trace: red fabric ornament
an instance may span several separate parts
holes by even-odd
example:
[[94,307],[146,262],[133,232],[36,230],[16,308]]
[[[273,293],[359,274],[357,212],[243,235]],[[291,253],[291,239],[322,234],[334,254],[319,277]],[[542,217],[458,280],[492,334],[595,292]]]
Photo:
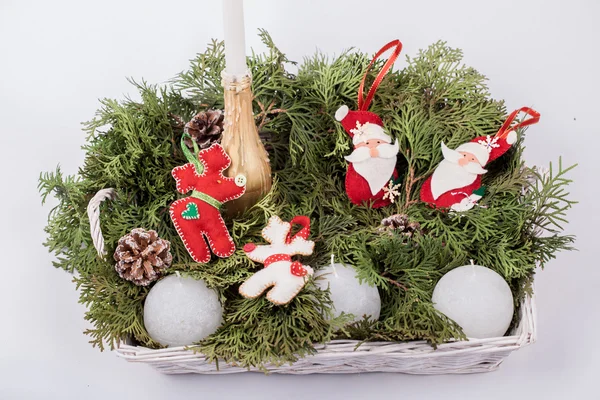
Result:
[[223,171],[229,167],[231,160],[220,144],[214,144],[207,149],[198,152],[197,160],[190,157],[191,153],[187,150],[186,155],[191,162],[173,169],[172,174],[177,183],[177,191],[183,194],[192,191],[192,195],[173,202],[170,208],[170,216],[189,253],[196,262],[205,263],[209,261],[211,257],[210,250],[219,257],[229,257],[235,252],[235,245],[227,229],[219,210],[223,203],[239,198],[245,193],[245,179],[224,177]]
[[[442,142],[442,151],[444,155],[444,159],[438,166],[434,172],[424,183],[421,189],[420,196],[422,201],[438,208],[449,208],[455,211],[465,211],[473,207],[483,194],[481,190],[481,175],[487,171],[483,167],[506,153],[517,140],[516,129],[537,123],[541,115],[536,111],[526,106],[512,112],[502,126],[496,135],[492,137],[488,136],[477,137],[469,142],[461,145],[454,150],[450,150]],[[530,118],[511,126],[519,112],[525,112]]]
[[[264,266],[265,268],[272,264],[279,262],[290,262],[290,274],[297,276],[302,277],[308,274],[308,270],[298,261],[292,261],[291,255],[285,254],[275,254],[266,258],[264,262]],[[244,250],[246,251],[246,246],[244,246]]]
[[376,114],[372,112],[368,111],[355,111],[349,110],[347,106],[342,106],[336,113],[336,118],[341,124],[349,135],[350,137],[354,139],[354,133],[358,122],[362,125],[369,123],[383,127],[383,123],[380,117]]
[[[339,108],[335,115],[351,138],[354,146],[354,152],[345,158],[349,161],[345,182],[345,188],[351,202],[356,205],[369,205],[375,209],[391,204],[393,199],[385,198],[383,188],[388,185],[390,180],[395,180],[398,176],[395,166],[397,158],[398,148],[398,143],[392,144],[392,137],[385,132],[381,118],[368,110],[376,91],[384,77],[391,68],[402,50],[402,43],[398,40],[394,40],[378,51],[366,70],[358,91],[358,111],[352,111],[345,105]],[[377,76],[366,96],[363,96],[364,86],[367,75],[377,59],[390,49],[394,49],[392,53]]]
[[290,230],[286,236],[285,244],[290,244],[297,237],[307,240],[310,234],[310,218],[306,216],[295,216],[290,222],[291,227],[295,225],[300,225],[301,229],[297,233],[292,236]]
[[[356,172],[351,162],[348,166],[345,181],[345,186],[347,194],[351,202],[356,205],[363,205],[367,202],[372,201],[372,208],[380,208],[388,205],[393,202],[389,199],[384,199],[385,193],[383,188],[373,196],[368,183],[363,177]],[[398,173],[395,167],[391,178],[394,182],[398,177]]]
[[421,189],[421,201],[432,205],[439,208],[450,208],[454,205],[459,203],[464,199],[473,193],[473,192],[481,187],[481,178],[479,175],[472,184],[451,191],[447,191],[436,199],[432,196],[431,187],[432,176],[430,176],[424,183]]
[[291,265],[290,270],[292,275],[303,277],[307,275],[308,274],[308,270],[303,266],[301,262],[295,261],[291,263]]

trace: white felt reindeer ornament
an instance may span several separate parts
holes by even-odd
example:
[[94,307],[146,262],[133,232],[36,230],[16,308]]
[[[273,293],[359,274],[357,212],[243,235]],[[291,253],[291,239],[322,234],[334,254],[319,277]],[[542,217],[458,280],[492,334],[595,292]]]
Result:
[[[248,257],[252,260],[264,264],[264,268],[256,273],[240,286],[239,291],[241,295],[247,298],[255,298],[259,296],[267,289],[273,287],[267,293],[267,299],[274,304],[281,305],[289,303],[300,291],[305,285],[307,276],[313,275],[313,269],[309,266],[303,265],[299,262],[291,259],[292,255],[309,255],[313,253],[314,242],[307,240],[310,233],[310,219],[305,216],[297,216],[289,222],[284,222],[278,216],[274,216],[269,219],[267,226],[262,230],[262,236],[271,244],[263,245],[257,245],[253,243],[246,244],[243,249]],[[294,223],[303,227],[292,237],[291,230]]]

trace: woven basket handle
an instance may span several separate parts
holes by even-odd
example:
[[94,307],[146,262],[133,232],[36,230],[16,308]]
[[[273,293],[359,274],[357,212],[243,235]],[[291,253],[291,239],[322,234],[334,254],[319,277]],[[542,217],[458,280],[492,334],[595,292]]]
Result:
[[104,246],[104,240],[100,225],[100,207],[101,203],[108,199],[114,199],[116,195],[116,191],[110,187],[106,189],[103,189],[97,192],[87,205],[87,210],[90,226],[90,231],[93,243],[94,246],[99,256],[103,258],[106,254]]

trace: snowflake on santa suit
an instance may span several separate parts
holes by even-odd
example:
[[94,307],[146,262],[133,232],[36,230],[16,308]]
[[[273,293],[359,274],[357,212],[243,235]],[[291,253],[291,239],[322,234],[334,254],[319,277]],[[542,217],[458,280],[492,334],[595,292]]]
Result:
[[[453,149],[449,149],[442,141],[441,148],[444,158],[436,168],[431,176],[424,182],[420,193],[422,201],[439,208],[448,208],[453,211],[460,212],[470,210],[483,195],[484,190],[481,184],[481,176],[488,171],[483,167],[506,153],[517,140],[516,129],[537,123],[541,115],[536,111],[526,106],[511,113],[496,135],[492,137],[488,136],[478,137]],[[531,117],[511,126],[519,112],[524,112]]]
[[235,251],[235,245],[220,214],[220,209],[223,203],[239,198],[245,193],[245,178],[242,174],[233,178],[225,177],[222,172],[229,167],[231,160],[220,144],[214,144],[206,150],[198,151],[194,141],[196,158],[184,143],[182,137],[182,150],[190,162],[182,166],[177,167],[172,170],[172,174],[176,181],[177,191],[183,194],[191,192],[191,196],[174,201],[170,208],[170,216],[189,253],[197,263],[207,263],[211,257],[211,251],[219,257],[230,257]]
[[[377,114],[367,111],[375,93],[384,76],[391,68],[402,48],[400,41],[396,40],[384,46],[374,57],[367,69],[359,88],[358,97],[358,111],[352,111],[345,105],[341,106],[335,113],[335,117],[352,139],[354,149],[351,155],[344,157],[349,163],[346,175],[345,186],[347,194],[351,202],[356,205],[371,205],[374,209],[391,204],[392,200],[383,190],[390,180],[395,181],[398,177],[396,164],[399,147],[397,142],[393,143],[392,138],[384,129],[382,120]],[[363,90],[368,71],[382,54],[393,47],[394,51],[378,74],[365,99],[363,99]]]
[[354,151],[344,158],[349,162],[345,182],[346,191],[351,202],[356,205],[362,205],[371,202],[374,209],[391,204],[390,199],[385,197],[384,188],[391,179],[395,180],[399,177],[396,168],[397,156],[399,148],[397,142],[392,144],[392,138],[384,132],[383,124],[379,116],[371,112],[365,111],[350,111],[347,106],[342,106],[336,113],[336,117],[351,136],[354,147]]

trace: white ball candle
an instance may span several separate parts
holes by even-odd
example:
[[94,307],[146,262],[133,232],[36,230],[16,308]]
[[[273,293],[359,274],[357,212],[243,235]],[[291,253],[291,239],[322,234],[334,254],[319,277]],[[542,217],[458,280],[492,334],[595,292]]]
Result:
[[216,291],[207,287],[204,281],[186,277],[180,277],[176,275],[169,275],[155,284],[147,295],[144,307],[144,324],[151,338],[163,345],[172,346],[180,346],[189,345],[202,339],[215,332],[222,322],[222,308]]
[[368,315],[370,320],[375,321],[379,319],[381,306],[381,301],[379,293],[376,287],[371,286],[364,282],[360,283],[356,276],[357,271],[352,267],[337,263],[328,266],[320,270],[315,273],[316,281],[316,285],[323,290],[330,288],[330,295],[334,308],[334,316],[336,317],[344,313],[354,315],[354,321],[362,320],[364,315]]
[[441,312],[461,326],[466,336],[473,338],[486,338],[504,336],[511,322],[514,310],[513,297],[510,288],[502,276],[488,268],[476,265],[468,265],[454,269],[443,276],[434,289],[432,300],[436,309]]

